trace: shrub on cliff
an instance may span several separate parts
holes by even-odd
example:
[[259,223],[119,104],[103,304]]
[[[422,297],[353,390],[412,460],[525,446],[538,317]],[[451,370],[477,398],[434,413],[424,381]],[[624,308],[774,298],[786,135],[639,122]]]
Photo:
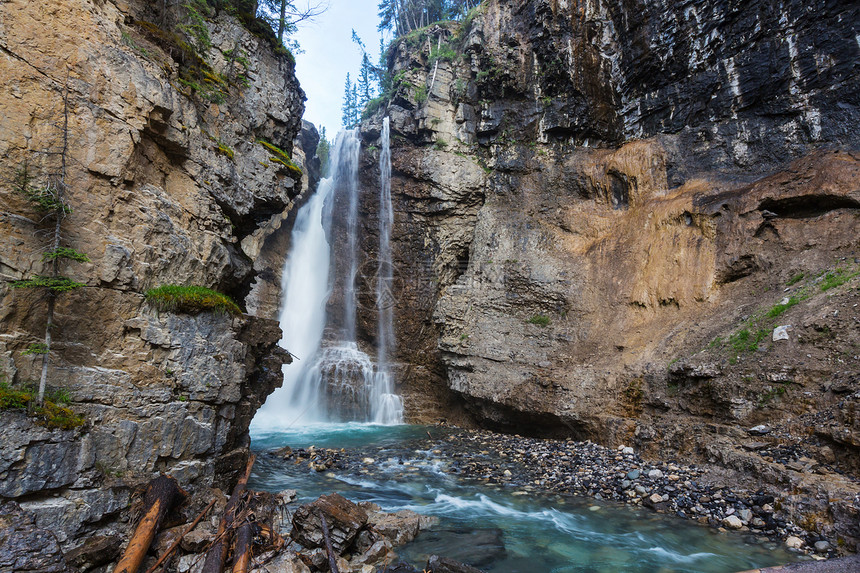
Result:
[[145,294],[146,300],[157,309],[162,311],[196,313],[207,311],[226,314],[241,314],[241,310],[235,302],[227,296],[210,289],[199,286],[164,285],[148,290]]

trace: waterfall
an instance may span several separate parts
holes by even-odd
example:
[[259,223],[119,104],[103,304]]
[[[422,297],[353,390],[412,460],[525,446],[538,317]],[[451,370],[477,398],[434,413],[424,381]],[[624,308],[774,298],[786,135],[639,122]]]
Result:
[[[331,156],[334,162],[331,177],[321,181],[317,191],[298,212],[291,236],[291,248],[282,273],[282,303],[280,323],[284,336],[279,344],[298,358],[291,365],[284,365],[284,386],[271,395],[255,417],[253,425],[259,429],[282,428],[313,423],[356,421],[389,424],[401,423],[403,410],[402,399],[394,393],[388,358],[393,342],[393,322],[392,299],[384,304],[378,295],[380,345],[376,363],[359,348],[355,338],[357,305],[356,277],[359,266],[358,207],[358,164],[360,140],[356,130],[339,132]],[[387,130],[383,145],[388,167],[381,180],[387,188],[380,191],[380,255],[377,294],[384,291],[390,296],[392,270],[390,248],[391,209],[390,194],[390,157]],[[327,327],[326,305],[335,285],[340,286],[343,297],[342,327],[333,340],[326,339]],[[345,194],[345,219],[346,237],[331,236],[337,194]],[[333,248],[345,249],[340,260],[346,260],[333,271]]]

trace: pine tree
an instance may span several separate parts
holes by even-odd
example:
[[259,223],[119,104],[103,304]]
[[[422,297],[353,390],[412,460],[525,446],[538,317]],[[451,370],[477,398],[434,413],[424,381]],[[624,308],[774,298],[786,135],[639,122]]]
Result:
[[359,99],[358,104],[358,109],[363,109],[366,104],[372,99],[374,90],[372,86],[373,82],[373,68],[366,52],[364,51],[359,76],[357,82],[357,87]]
[[324,177],[328,175],[330,158],[331,143],[328,141],[325,127],[322,126],[319,133],[320,139],[317,147],[316,154],[320,161],[321,173]]
[[355,86],[351,81],[349,73],[347,73],[344,89],[344,93],[342,109],[342,127],[345,129],[351,129],[356,126],[354,124],[355,108],[356,104],[352,96],[357,93]]
[[49,150],[44,153],[57,158],[59,165],[53,170],[40,176],[34,175],[26,162],[16,173],[15,190],[26,198],[33,208],[43,216],[41,220],[51,226],[47,231],[50,243],[41,258],[43,263],[48,263],[47,273],[35,275],[29,278],[9,282],[11,287],[41,291],[47,299],[46,321],[44,343],[32,344],[23,354],[42,355],[42,366],[38,392],[38,405],[43,407],[52,345],[56,299],[60,294],[86,286],[60,274],[61,263],[65,261],[88,262],[89,258],[84,254],[63,245],[63,220],[72,212],[66,201],[67,187],[67,165],[69,154],[69,92],[67,86],[63,102],[63,122],[60,128],[61,145],[59,150]]

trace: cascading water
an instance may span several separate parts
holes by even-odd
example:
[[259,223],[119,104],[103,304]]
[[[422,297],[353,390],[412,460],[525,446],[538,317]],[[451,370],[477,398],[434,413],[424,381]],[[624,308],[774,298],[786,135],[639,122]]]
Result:
[[[284,367],[284,386],[270,397],[255,417],[253,425],[257,430],[292,427],[297,424],[350,421],[394,424],[402,422],[402,401],[394,392],[388,364],[388,353],[393,342],[392,327],[393,314],[389,305],[383,315],[381,302],[377,302],[380,319],[380,334],[385,331],[376,365],[358,346],[355,337],[357,303],[355,282],[358,266],[358,160],[361,143],[356,130],[339,133],[331,156],[334,163],[331,177],[320,182],[318,190],[298,212],[291,238],[291,249],[282,274],[283,296],[280,322],[284,335],[280,344],[300,359]],[[380,270],[379,277],[387,277],[385,285],[377,284],[377,291],[390,288],[392,270],[390,248],[391,205],[390,200],[390,154],[386,132],[382,153],[388,156],[387,171],[382,178],[388,188],[380,192],[380,198],[387,197],[384,206],[380,204]],[[346,263],[332,273],[333,259],[329,237],[332,232],[333,204],[337,193],[346,193],[346,238],[332,241],[334,245],[344,245]],[[340,285],[343,296],[342,328],[336,340],[324,340],[327,320],[325,307],[334,285]],[[383,254],[383,225],[385,233]]]
[[394,342],[393,325],[394,299],[393,288],[393,267],[390,242],[391,228],[393,224],[393,209],[391,201],[391,172],[390,129],[389,118],[385,116],[381,133],[381,147],[379,164],[380,174],[379,227],[379,260],[376,289],[376,302],[378,313],[378,368],[382,378],[374,390],[377,394],[372,401],[379,405],[375,415],[377,422],[388,423],[402,419],[403,406],[401,398],[394,393],[391,371],[388,358]]

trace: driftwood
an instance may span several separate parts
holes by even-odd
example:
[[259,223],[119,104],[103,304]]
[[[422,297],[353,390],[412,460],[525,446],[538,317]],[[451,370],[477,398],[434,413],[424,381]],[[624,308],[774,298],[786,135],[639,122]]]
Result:
[[207,552],[202,573],[223,573],[230,533],[239,503],[243,496],[256,457],[251,454],[243,474],[240,478],[226,506],[222,516],[214,543]]
[[158,560],[146,573],[154,573],[159,566],[173,553],[187,534],[194,529],[205,515],[215,504],[215,500],[212,500],[190,525],[175,541],[164,553]]
[[148,483],[144,497],[144,514],[135,531],[125,551],[114,570],[114,573],[137,573],[159,529],[164,517],[170,509],[187,498],[187,493],[182,490],[174,478],[162,474]]
[[234,551],[234,557],[232,573],[248,573],[251,559],[251,552],[253,533],[253,524],[246,520],[242,525],[238,527],[236,534],[236,541]]
[[332,547],[327,521],[324,514],[320,513],[321,523],[325,546],[329,562],[331,573],[339,573],[336,561],[336,557]]

